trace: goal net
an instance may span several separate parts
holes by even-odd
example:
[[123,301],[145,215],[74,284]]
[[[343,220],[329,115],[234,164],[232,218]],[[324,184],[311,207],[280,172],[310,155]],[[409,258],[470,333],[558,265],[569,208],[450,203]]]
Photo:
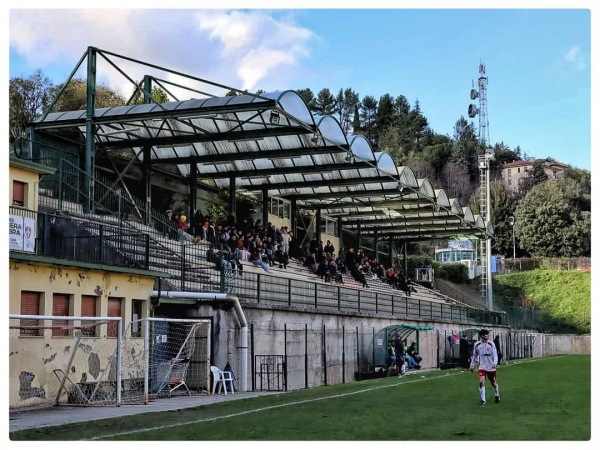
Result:
[[122,402],[129,404],[146,404],[150,400],[161,397],[170,397],[184,395],[188,396],[208,393],[209,388],[210,360],[210,319],[184,319],[148,318],[131,322],[124,334],[122,357],[123,376],[122,381],[123,388]]
[[89,317],[22,315],[9,315],[9,411],[16,411],[45,408],[65,404],[90,405],[118,405],[120,401],[120,345],[122,338],[121,317]]

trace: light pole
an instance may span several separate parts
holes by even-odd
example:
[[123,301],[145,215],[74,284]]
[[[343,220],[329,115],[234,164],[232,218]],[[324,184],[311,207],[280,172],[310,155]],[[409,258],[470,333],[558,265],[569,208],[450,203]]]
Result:
[[513,216],[511,216],[508,218],[509,224],[512,228],[512,232],[513,248],[513,262],[515,259],[516,252],[515,241],[515,235],[514,228],[515,220]]

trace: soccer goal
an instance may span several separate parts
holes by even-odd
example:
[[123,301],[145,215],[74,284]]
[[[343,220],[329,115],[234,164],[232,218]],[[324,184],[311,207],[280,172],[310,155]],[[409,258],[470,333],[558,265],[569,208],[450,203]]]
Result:
[[205,395],[209,392],[210,374],[210,347],[211,321],[206,319],[186,319],[148,318],[131,322],[124,334],[122,357],[123,374],[122,379],[123,390],[121,402],[129,404],[147,404],[151,399],[184,395]]
[[66,404],[89,405],[119,405],[121,400],[121,357],[120,353],[122,338],[121,317],[90,317],[23,315],[9,315],[9,411],[15,411],[46,408]]

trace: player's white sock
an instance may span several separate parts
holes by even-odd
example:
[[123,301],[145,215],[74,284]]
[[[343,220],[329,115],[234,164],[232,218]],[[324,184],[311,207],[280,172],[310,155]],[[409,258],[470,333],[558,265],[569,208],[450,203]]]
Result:
[[494,388],[494,392],[496,397],[500,396],[499,395],[499,385],[497,384]]
[[480,396],[482,401],[485,402],[486,400],[485,386],[481,387],[480,388]]

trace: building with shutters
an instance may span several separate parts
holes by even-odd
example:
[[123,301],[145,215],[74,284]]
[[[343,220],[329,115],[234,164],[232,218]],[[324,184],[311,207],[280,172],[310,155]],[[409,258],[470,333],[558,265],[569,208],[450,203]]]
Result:
[[[51,233],[47,233],[47,229],[57,225],[60,216],[38,211],[39,175],[52,175],[54,170],[35,163],[11,158],[9,165],[9,314],[49,316],[100,317],[120,317],[124,333],[132,321],[147,318],[150,311],[150,299],[156,278],[164,274],[158,272],[97,262],[62,253]],[[79,329],[59,320],[48,320],[45,326],[37,326],[41,321],[22,319],[11,319],[11,348],[9,363],[11,380],[21,379],[21,384],[11,384],[11,405],[19,399],[32,402],[48,391],[44,388],[56,375],[43,369],[50,358],[60,367],[69,367],[68,348],[75,342],[74,333],[81,330],[81,345],[84,350],[100,340],[116,341],[118,331],[116,323]],[[72,365],[69,376],[73,380],[93,379],[94,369],[85,365]],[[141,325],[128,331],[132,338],[144,339]],[[70,241],[70,249],[76,246]],[[62,236],[63,241],[69,238]]]

